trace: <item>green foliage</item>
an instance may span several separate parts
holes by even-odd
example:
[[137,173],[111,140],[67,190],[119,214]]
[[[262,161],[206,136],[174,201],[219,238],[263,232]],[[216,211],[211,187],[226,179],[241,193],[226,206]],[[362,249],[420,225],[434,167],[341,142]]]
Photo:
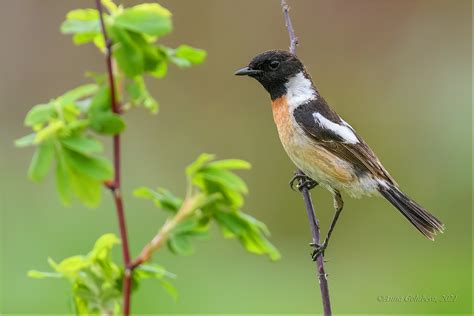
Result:
[[144,187],[135,190],[134,195],[139,198],[148,199],[154,202],[157,207],[171,212],[176,213],[182,204],[183,200],[177,197],[170,192],[166,189],[162,188],[158,188],[154,190]]
[[[27,113],[24,124],[32,129],[31,133],[14,141],[17,147],[35,147],[28,174],[33,181],[42,181],[54,166],[56,186],[61,201],[66,205],[70,205],[75,197],[85,205],[93,207],[99,204],[104,183],[112,180],[114,176],[111,162],[102,155],[104,148],[98,137],[121,134],[127,126],[120,114],[134,107],[141,106],[153,113],[157,113],[159,106],[147,88],[146,77],[162,78],[166,76],[170,63],[184,69],[202,63],[206,57],[206,51],[186,45],[170,48],[160,42],[161,38],[172,31],[172,17],[169,11],[156,3],[144,3],[127,8],[117,5],[111,0],[101,0],[105,10],[103,17],[112,52],[113,76],[116,85],[113,89],[109,85],[108,74],[86,73],[91,82],[74,88],[48,102],[36,105]],[[237,239],[249,252],[267,255],[273,260],[279,259],[279,253],[267,238],[269,232],[265,225],[241,210],[248,189],[246,184],[233,170],[250,169],[250,163],[234,159],[216,161],[212,155],[204,154],[186,168],[188,191],[183,199],[163,188],[154,190],[143,187],[135,190],[134,195],[151,201],[159,208],[170,213],[170,218],[162,228],[168,248],[176,254],[188,255],[193,252],[192,240],[198,237],[207,236],[212,221],[218,223],[225,237]],[[93,249],[86,255],[78,255],[67,258],[58,263],[49,258],[52,272],[29,271],[28,275],[33,278],[64,278],[70,282],[72,289],[72,300],[76,315],[114,315],[120,312],[122,301],[122,284],[125,271],[111,259],[112,248],[121,242],[114,234],[106,234],[98,239]],[[77,9],[68,13],[61,27],[61,33],[72,35],[73,42],[77,45],[92,43],[104,54],[108,53],[101,27],[99,12],[95,9]],[[177,299],[177,291],[169,281],[174,276],[159,265],[147,262],[140,265],[133,272],[132,290],[136,290],[144,279],[156,279],[173,298]],[[112,104],[111,90],[115,91],[116,104]]]
[[133,290],[136,291],[141,283],[141,280],[150,279],[154,279],[158,281],[163,289],[175,300],[179,299],[178,298],[178,292],[174,285],[168,280],[176,278],[175,274],[169,272],[159,265],[154,263],[149,263],[145,264],[142,264],[135,269],[133,275]]
[[[95,82],[79,86],[48,102],[34,106],[25,117],[25,124],[34,132],[15,141],[17,147],[35,146],[36,150],[33,156],[28,173],[29,177],[35,181],[42,181],[55,163],[55,172],[56,185],[61,201],[66,205],[71,204],[75,195],[83,204],[93,207],[99,205],[103,183],[113,178],[112,166],[101,154],[104,147],[96,137],[100,135],[114,135],[124,132],[126,125],[122,117],[112,111],[110,89],[106,74],[89,75]],[[107,31],[112,41],[113,57],[118,70],[114,73],[116,84],[117,99],[123,111],[140,104],[154,114],[158,112],[158,103],[149,92],[145,80],[145,75],[161,78],[166,75],[169,63],[173,63],[181,67],[186,67],[202,63],[206,55],[205,51],[181,44],[176,50],[157,43],[161,37],[171,32],[172,28],[171,12],[156,3],[146,3],[127,8],[115,5],[112,0],[101,0],[105,8],[104,19]],[[105,47],[97,9],[76,9],[68,13],[61,27],[61,33],[73,35],[73,42],[78,45],[92,43],[105,53]]]
[[[73,193],[87,206],[96,206],[100,200],[100,191],[103,182],[113,177],[112,167],[109,161],[100,156],[103,146],[92,132],[96,134],[108,134],[121,131],[124,125],[122,119],[116,124],[116,116],[112,116],[114,120],[100,119],[100,115],[114,115],[110,112],[101,112],[87,105],[91,103],[91,97],[97,95],[101,90],[97,84],[86,84],[71,90],[46,104],[39,104],[30,110],[25,119],[25,125],[33,128],[33,133],[19,139],[15,142],[18,147],[37,146],[30,165],[28,174],[33,181],[40,181],[46,176],[54,161],[56,161],[56,174],[57,186],[62,202],[67,205],[71,203]],[[102,122],[100,126],[97,121]]]
[[[105,17],[105,24],[113,45],[113,55],[126,80],[136,81],[137,79],[143,79],[143,75],[147,74],[160,79],[165,76],[170,62],[180,67],[188,67],[202,63],[206,56],[206,51],[186,45],[181,45],[175,49],[157,43],[159,39],[172,31],[172,17],[169,11],[156,3],[146,3],[127,8],[113,6],[112,1],[103,1],[109,12]],[[78,45],[89,43],[94,43],[99,49],[104,50],[105,46],[101,32],[98,12],[94,9],[78,9],[70,12],[61,27],[61,31],[66,34],[72,34],[74,43]],[[151,102],[154,106],[146,106],[155,113],[156,109],[156,101],[150,100],[151,96],[144,92],[142,101],[145,106]],[[140,91],[146,91],[146,87],[142,87]],[[135,97],[135,101],[141,98]]]
[[[63,278],[68,280],[71,285],[72,291],[72,300],[74,304],[75,313],[79,315],[105,314],[117,314],[120,312],[122,289],[122,282],[124,274],[123,268],[113,261],[111,257],[111,252],[114,246],[120,244],[120,240],[113,234],[105,234],[97,240],[92,250],[86,255],[78,255],[66,258],[58,263],[49,257],[48,262],[54,272],[43,272],[35,270],[28,271],[28,276],[32,278],[42,279],[47,278]],[[135,290],[143,279],[156,279],[171,296],[175,298],[178,294],[168,279],[176,277],[168,272],[162,267],[156,264],[147,264],[141,266],[135,270],[134,277],[134,284]]]
[[[191,211],[186,214],[186,219],[175,226],[169,234],[167,242],[168,247],[172,252],[183,255],[190,255],[193,251],[191,239],[196,236],[205,236],[209,230],[211,221],[216,221],[226,238],[236,238],[244,247],[249,252],[268,255],[272,260],[277,260],[280,256],[278,251],[268,240],[269,231],[264,224],[241,210],[243,203],[243,196],[248,191],[245,183],[233,170],[250,168],[250,164],[245,161],[235,159],[223,160],[215,160],[213,155],[203,154],[185,169],[188,180],[188,190],[186,198],[190,200],[196,196],[200,197],[200,202],[195,204]],[[181,199],[161,187],[155,190],[143,187],[135,190],[134,196],[152,201],[157,207],[173,213],[182,212],[186,201]]]
[[176,65],[184,68],[199,64],[203,62],[206,56],[206,52],[203,50],[193,48],[187,45],[181,45],[175,49],[166,49],[167,56]]
[[137,5],[122,12],[115,17],[114,24],[119,27],[127,30],[159,37],[171,32],[172,29],[171,12],[156,3],[146,3]]
[[43,179],[49,170],[51,164],[54,156],[54,148],[52,142],[45,142],[47,143],[40,144],[34,154],[32,160],[28,173],[30,178],[35,181],[38,181]]

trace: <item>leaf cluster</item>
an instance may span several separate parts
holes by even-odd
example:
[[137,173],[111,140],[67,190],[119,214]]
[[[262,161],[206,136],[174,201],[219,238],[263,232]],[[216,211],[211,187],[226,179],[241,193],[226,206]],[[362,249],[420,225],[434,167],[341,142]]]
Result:
[[[217,223],[226,238],[236,238],[244,247],[249,252],[268,255],[272,260],[277,260],[280,256],[278,251],[267,239],[269,232],[265,224],[242,211],[244,196],[248,191],[246,183],[233,170],[250,169],[250,164],[246,161],[234,159],[222,160],[216,160],[213,155],[203,154],[185,169],[188,183],[188,190],[184,199],[176,196],[169,191],[163,188],[152,189],[144,187],[135,190],[134,196],[152,201],[159,208],[169,212],[175,217],[183,218],[180,222],[176,224],[167,236],[167,246],[174,253],[184,255],[191,254],[193,250],[191,241],[193,237],[205,236],[209,231],[211,222]],[[198,201],[190,208],[185,210],[186,200],[193,200]],[[184,209],[186,212],[185,216],[179,216]]]
[[[206,51],[186,45],[181,45],[176,48],[171,48],[159,43],[159,39],[172,31],[172,13],[157,3],[146,3],[127,8],[115,5],[112,1],[102,1],[108,12],[104,17],[107,33],[112,41],[113,55],[118,66],[124,75],[126,90],[128,94],[130,105],[142,104],[153,112],[158,111],[158,104],[149,94],[143,79],[144,73],[156,78],[161,78],[166,75],[169,62],[183,68],[202,63],[206,56]],[[94,43],[100,50],[105,51],[105,44],[101,32],[99,14],[96,9],[78,9],[68,13],[66,20],[61,27],[61,31],[66,34],[72,34],[74,43],[78,45],[89,43]]]
[[[30,178],[35,181],[42,181],[54,164],[57,190],[63,203],[70,206],[74,196],[88,206],[97,206],[100,202],[103,183],[112,179],[114,175],[110,162],[102,156],[103,146],[97,137],[101,135],[115,135],[124,131],[125,123],[121,116],[114,112],[111,106],[110,88],[105,74],[97,74],[89,73],[92,83],[79,86],[44,104],[38,104],[31,109],[25,119],[25,126],[32,128],[32,133],[17,140],[17,147],[36,146],[28,173]],[[205,51],[182,45],[175,49],[162,45],[158,40],[172,30],[171,12],[156,3],[146,3],[127,8],[116,5],[112,0],[101,0],[108,12],[103,15],[107,32],[110,37],[114,60],[116,90],[121,111],[126,110],[133,106],[142,105],[153,113],[157,112],[158,104],[148,91],[145,80],[145,75],[161,78],[166,75],[169,62],[183,68],[202,63],[206,55]],[[60,28],[64,34],[72,34],[74,43],[78,45],[92,43],[106,54],[104,39],[101,31],[99,13],[96,9],[78,9],[69,12]]]
[[[105,43],[98,9],[79,9],[69,12],[61,28],[62,33],[72,35],[73,42],[77,45],[92,43],[105,55],[111,47],[117,104],[112,105],[111,88],[106,74],[87,73],[90,83],[79,86],[47,102],[34,106],[25,117],[25,125],[32,129],[32,133],[19,139],[15,142],[18,147],[35,147],[28,173],[33,181],[42,181],[54,165],[57,190],[63,203],[69,206],[75,197],[88,206],[97,206],[101,198],[101,188],[114,178],[112,164],[103,155],[104,147],[99,137],[117,135],[123,132],[126,125],[120,114],[135,106],[142,106],[155,114],[158,110],[158,103],[150,94],[146,84],[146,77],[163,78],[167,73],[169,64],[184,68],[203,63],[207,52],[183,44],[174,49],[161,44],[161,38],[172,31],[172,17],[169,11],[156,3],[146,3],[126,8],[115,4],[112,0],[102,0],[102,5],[106,8],[103,18],[106,32],[110,38],[110,43]],[[244,196],[248,191],[247,184],[233,171],[251,168],[249,163],[238,159],[216,160],[213,155],[204,154],[186,168],[187,194],[182,198],[163,188],[152,189],[144,187],[135,190],[134,196],[152,201],[159,208],[169,212],[169,217],[159,233],[170,250],[177,254],[187,255],[193,252],[192,240],[207,235],[213,221],[217,224],[225,237],[237,239],[247,251],[268,256],[275,261],[280,255],[276,249],[267,239],[269,232],[266,225],[242,211]],[[106,234],[99,238],[89,254],[69,257],[58,263],[49,258],[52,272],[29,271],[29,276],[35,278],[63,278],[68,280],[72,287],[72,300],[76,314],[84,315],[95,314],[111,315],[120,313],[124,270],[111,257],[112,248],[121,242],[114,234]],[[157,264],[148,263],[148,255],[133,271],[133,290],[137,289],[142,280],[152,278],[159,281],[162,287],[176,299],[177,293],[169,279],[174,276]],[[159,246],[153,244],[145,249],[155,250]]]
[[[44,278],[64,278],[70,282],[72,289],[72,303],[74,310],[77,315],[83,315],[100,314],[104,315],[119,314],[121,307],[122,285],[124,270],[112,260],[111,253],[113,247],[120,244],[120,240],[113,234],[105,234],[97,240],[92,250],[86,255],[78,255],[67,258],[58,263],[51,258],[48,258],[48,262],[54,272],[43,272],[35,270],[28,271],[28,275],[33,278],[43,279]],[[176,298],[176,291],[173,286],[168,280],[175,276],[168,272],[162,267],[156,264],[147,264],[139,267],[134,274],[134,290],[139,285],[141,280],[148,279],[157,279],[169,293]]]

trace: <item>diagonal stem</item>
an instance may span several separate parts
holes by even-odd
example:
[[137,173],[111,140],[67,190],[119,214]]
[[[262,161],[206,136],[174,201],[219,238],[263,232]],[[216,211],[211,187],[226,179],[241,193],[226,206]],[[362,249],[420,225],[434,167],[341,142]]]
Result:
[[[120,134],[113,135],[113,153],[114,175],[114,179],[112,183],[108,183],[107,186],[112,192],[116,208],[122,245],[122,252],[125,268],[123,283],[123,315],[128,316],[130,313],[130,301],[132,277],[132,269],[130,267],[130,255],[127,232],[123,201],[121,193],[121,152],[120,148],[121,142]],[[105,44],[106,44],[106,60],[108,77],[111,97],[111,104],[112,112],[119,115],[121,112],[117,99],[115,82],[113,70],[112,51],[112,43],[109,37],[108,37],[103,15],[103,8],[100,0],[96,0],[96,6],[99,13],[101,28]]]
[[[319,255],[316,259],[316,267],[319,280],[320,289],[324,313],[325,316],[332,315],[328,286],[327,275],[325,272],[323,255]],[[316,216],[310,194],[309,190],[302,184],[300,187],[300,192],[302,193],[305,204],[306,210],[310,225],[312,235],[313,243],[319,246],[320,242],[320,238],[319,223]],[[290,45],[289,49],[291,53],[296,54],[296,47],[298,44],[298,40],[295,34],[289,12],[289,6],[285,0],[281,0],[281,5],[285,20],[285,22],[288,32],[290,40]],[[297,173],[304,176],[304,173],[298,169]]]

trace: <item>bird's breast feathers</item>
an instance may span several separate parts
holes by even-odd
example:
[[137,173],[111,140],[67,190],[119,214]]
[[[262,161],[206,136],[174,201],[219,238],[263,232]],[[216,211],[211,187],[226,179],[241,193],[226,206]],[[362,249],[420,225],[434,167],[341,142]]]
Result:
[[[357,144],[361,141],[350,126],[343,121],[335,122],[332,111],[328,116],[327,108],[312,108],[304,105],[311,104],[311,100],[305,100],[293,96],[292,100],[288,94],[272,101],[272,107],[273,115],[280,139],[286,152],[295,165],[306,174],[322,185],[330,189],[344,190],[353,196],[369,195],[375,192],[379,183],[370,173],[362,174],[355,164],[346,156],[340,155],[327,147],[323,139],[329,135],[340,143]],[[321,142],[311,135],[305,130],[305,126],[317,127],[316,136],[321,136]],[[299,102],[305,102],[299,106],[292,103],[295,99]],[[305,94],[314,100],[316,94]],[[301,115],[302,110],[306,115]]]

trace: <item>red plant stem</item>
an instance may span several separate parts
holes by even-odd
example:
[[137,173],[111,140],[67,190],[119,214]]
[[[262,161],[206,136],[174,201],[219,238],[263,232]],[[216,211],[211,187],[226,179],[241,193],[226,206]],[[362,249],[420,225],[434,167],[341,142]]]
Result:
[[[130,313],[130,301],[132,277],[133,268],[130,268],[130,255],[127,232],[123,201],[121,193],[121,139],[119,134],[113,135],[113,151],[114,173],[114,182],[108,185],[113,195],[116,208],[122,245],[122,252],[125,268],[123,283],[123,315],[128,316]],[[111,104],[112,112],[116,114],[121,114],[121,112],[117,99],[113,69],[112,52],[112,42],[108,37],[103,15],[103,8],[100,0],[96,0],[96,6],[99,13],[101,28],[106,48],[106,60],[111,99]]]
[[[316,260],[316,266],[322,300],[324,315],[329,316],[332,314],[331,309],[327,276],[325,272],[323,255],[319,255]],[[305,204],[306,210],[310,224],[313,242],[315,244],[320,244],[320,238],[319,223],[316,216],[310,194],[309,190],[305,186],[301,186],[300,191],[302,193]],[[298,40],[295,34],[289,12],[289,7],[285,0],[281,0],[281,5],[283,12],[287,29],[289,34],[290,42],[290,52],[294,54],[296,53],[296,47],[298,44]],[[299,169],[297,172],[301,175],[305,174]]]

